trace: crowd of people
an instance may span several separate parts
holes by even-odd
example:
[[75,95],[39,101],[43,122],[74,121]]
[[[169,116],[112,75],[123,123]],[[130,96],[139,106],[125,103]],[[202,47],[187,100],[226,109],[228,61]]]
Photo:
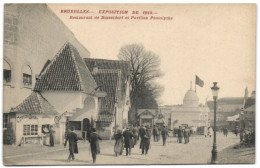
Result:
[[[128,127],[124,130],[118,129],[117,130],[113,137],[115,141],[114,146],[114,150],[115,156],[123,155],[125,149],[125,155],[127,156],[131,155],[132,148],[136,147],[139,140],[141,145],[138,146],[142,155],[147,155],[149,150],[151,149],[151,145],[150,141],[159,142],[162,138],[162,145],[166,147],[166,141],[168,137],[170,132],[166,126],[159,126],[155,125],[152,127],[148,125],[141,125],[140,127],[134,126]],[[69,144],[69,156],[67,160],[70,161],[75,159],[74,153],[78,153],[77,143],[78,139],[77,135],[74,131],[73,127],[69,129],[69,133],[67,134],[64,146],[65,148],[68,142]],[[97,156],[100,153],[99,140],[102,140],[100,136],[97,133],[95,128],[93,128],[88,139],[92,156],[93,162],[94,163],[96,162]],[[188,144],[190,140],[190,136],[192,135],[193,131],[187,126],[180,126],[177,130],[177,143],[181,143]],[[174,130],[172,135],[174,135],[176,130]]]

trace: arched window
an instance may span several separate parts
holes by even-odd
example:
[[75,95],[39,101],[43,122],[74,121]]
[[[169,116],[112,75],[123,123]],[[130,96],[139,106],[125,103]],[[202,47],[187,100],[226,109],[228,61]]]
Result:
[[23,67],[23,72],[22,70],[23,76],[23,85],[26,86],[32,86],[32,72],[31,68],[27,65]]
[[11,83],[11,67],[9,63],[5,60],[4,61],[4,69],[3,67],[4,71],[3,69],[4,73],[3,71],[4,75],[4,80],[3,78],[5,84],[6,83]]

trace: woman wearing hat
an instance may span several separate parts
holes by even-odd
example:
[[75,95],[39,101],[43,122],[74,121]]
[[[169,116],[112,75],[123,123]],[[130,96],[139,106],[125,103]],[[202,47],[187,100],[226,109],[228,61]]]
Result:
[[115,140],[114,151],[116,155],[116,156],[121,155],[122,155],[123,149],[123,141],[124,143],[123,138],[122,130],[120,130],[118,129],[116,134],[114,136]]

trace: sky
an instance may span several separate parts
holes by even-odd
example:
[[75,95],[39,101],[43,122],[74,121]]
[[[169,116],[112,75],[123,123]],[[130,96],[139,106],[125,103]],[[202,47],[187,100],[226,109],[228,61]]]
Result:
[[[204,82],[204,87],[197,86],[197,94],[201,103],[205,103],[206,98],[212,99],[211,89],[213,82],[217,82],[220,88],[219,97],[243,97],[245,88],[248,87],[249,93],[255,88],[256,27],[256,6],[252,4],[210,4],[176,4],[152,5],[144,4],[119,5],[111,4],[107,5],[83,4],[47,4],[53,11],[74,34],[77,39],[90,51],[92,58],[116,59],[120,49],[123,45],[135,43],[143,44],[146,49],[151,51],[160,56],[161,64],[161,69],[164,75],[156,81],[164,87],[164,91],[159,100],[160,105],[165,105],[182,104],[183,98],[189,88],[192,81],[192,89],[194,89],[195,75],[198,75]],[[149,16],[172,17],[172,20],[138,20],[134,19],[124,20],[96,20],[70,19],[70,16],[131,16],[137,16],[130,11],[139,11],[138,16],[145,16],[142,11],[151,11],[158,14],[153,14]],[[113,14],[99,14],[99,10],[127,10],[130,14],[125,15]],[[93,12],[82,14],[60,13],[65,9],[81,9]]]

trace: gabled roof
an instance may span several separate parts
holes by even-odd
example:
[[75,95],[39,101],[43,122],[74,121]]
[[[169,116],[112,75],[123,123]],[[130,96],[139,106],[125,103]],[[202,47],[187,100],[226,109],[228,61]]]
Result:
[[21,103],[16,107],[11,109],[11,112],[19,113],[32,114],[58,114],[58,113],[54,108],[40,93],[36,92],[32,92],[30,96],[29,96]]
[[138,109],[138,116],[142,114],[146,114],[149,113],[153,115],[154,117],[156,114],[156,110],[154,109]]
[[91,74],[76,48],[67,42],[64,45],[56,55],[52,61],[46,66],[36,82],[34,90],[39,91],[50,91],[48,90],[57,91],[82,91],[88,93],[92,92],[97,86]]
[[107,96],[106,97],[100,98],[99,111],[100,114],[105,113],[114,114],[115,100],[117,97],[118,90],[120,83],[119,78],[120,80],[121,71],[119,70],[113,70],[109,69],[107,70],[98,70],[98,72],[92,74],[98,86],[100,86],[100,90],[106,92],[107,94]]
[[[90,71],[91,72],[93,72],[93,69],[96,65],[99,70],[102,69],[108,69],[121,70],[121,82],[125,82],[130,74],[130,63],[129,61],[117,60],[98,59],[86,58],[84,58],[84,60],[86,64]],[[121,90],[124,94],[125,93],[126,87],[126,85],[121,85]]]

